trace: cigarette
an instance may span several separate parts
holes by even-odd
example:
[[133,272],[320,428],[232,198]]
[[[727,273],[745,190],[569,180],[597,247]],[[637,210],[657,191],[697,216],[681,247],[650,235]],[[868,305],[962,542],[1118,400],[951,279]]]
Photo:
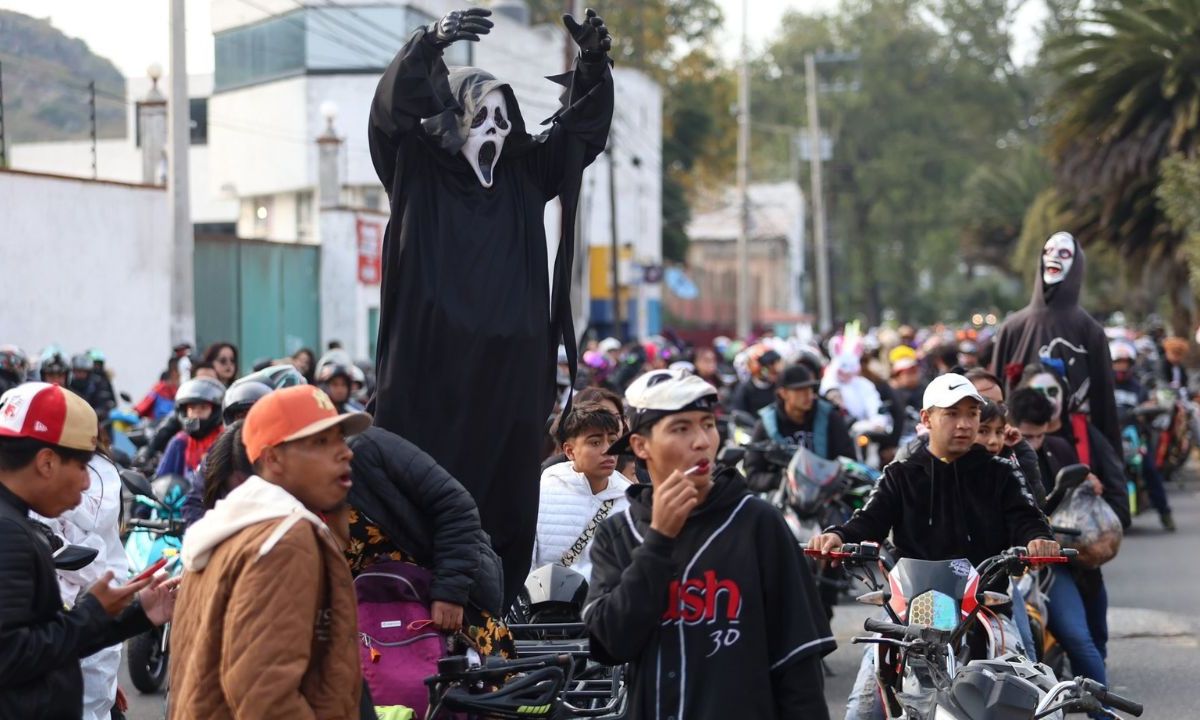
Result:
[[684,472],[684,476],[691,476],[708,470],[710,463],[706,460],[690,468]]

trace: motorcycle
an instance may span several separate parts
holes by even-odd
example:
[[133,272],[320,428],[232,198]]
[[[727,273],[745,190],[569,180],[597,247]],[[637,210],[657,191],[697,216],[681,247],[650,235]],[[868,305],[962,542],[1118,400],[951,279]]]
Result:
[[750,444],[746,449],[763,453],[769,465],[780,472],[779,483],[764,494],[765,499],[781,511],[798,541],[805,542],[814,534],[829,526],[844,523],[862,506],[882,475],[879,471],[861,462],[847,458],[827,460],[804,447],[781,445],[771,442]]
[[[809,549],[805,553],[815,558],[840,561],[871,589],[858,601],[883,607],[891,621],[871,618],[863,627],[879,636],[856,638],[854,642],[876,644],[875,665],[887,717],[914,720],[998,720],[1005,718],[1062,717],[1052,703],[1066,691],[1065,687],[1051,696],[1055,677],[1050,668],[1010,652],[1003,625],[995,612],[1012,602],[1007,595],[985,589],[1008,576],[1050,564],[1066,563],[1076,551],[1065,549],[1060,556],[1030,557],[1023,548],[1012,548],[979,564],[977,568],[965,559],[928,561],[905,558],[893,563],[882,557],[876,544],[844,545],[841,551],[825,554]],[[877,581],[871,566],[877,565],[885,578]],[[993,676],[979,673],[992,661]],[[1000,675],[993,671],[1000,666],[1011,668]]]
[[1186,462],[1196,443],[1194,428],[1194,407],[1184,391],[1171,388],[1159,387],[1154,394],[1157,404],[1163,411],[1162,415],[1154,419],[1152,426],[1157,432],[1153,446],[1158,466],[1166,479],[1171,478]]
[[[591,717],[618,720],[628,712],[624,666],[608,667],[590,660],[588,633],[582,621],[582,613],[589,585],[582,574],[562,565],[551,564],[533,569],[505,619],[519,655],[532,664],[512,666],[510,661],[478,657],[468,653],[462,657],[453,656],[439,662],[439,675],[426,681],[430,691],[430,720],[439,716],[433,709],[439,702],[445,711],[476,712],[489,717],[514,717],[504,712],[504,703],[484,695],[483,678],[517,676],[496,692],[501,694],[514,683],[510,693],[528,692],[527,677],[539,676],[556,685],[551,701],[535,704],[540,712],[518,713],[520,717],[584,718]],[[508,670],[498,676],[492,674],[500,666]]]
[[[172,578],[182,572],[181,551],[185,527],[181,510],[190,488],[190,482],[180,475],[169,475],[157,478],[152,483],[135,471],[127,470],[120,473],[123,487],[134,496],[134,502],[150,507],[150,519],[131,517],[125,521],[129,532],[125,548],[132,576],[166,559],[164,567]],[[125,643],[130,677],[134,686],[144,694],[158,692],[165,683],[169,661],[170,623],[135,636]]]

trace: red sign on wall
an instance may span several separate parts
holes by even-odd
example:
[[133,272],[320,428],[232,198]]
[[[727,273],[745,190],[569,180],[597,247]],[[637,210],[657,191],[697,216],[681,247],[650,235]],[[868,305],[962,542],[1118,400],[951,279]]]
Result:
[[361,284],[376,285],[380,283],[382,266],[381,259],[383,241],[384,225],[380,223],[359,219],[356,222],[358,253],[358,279]]

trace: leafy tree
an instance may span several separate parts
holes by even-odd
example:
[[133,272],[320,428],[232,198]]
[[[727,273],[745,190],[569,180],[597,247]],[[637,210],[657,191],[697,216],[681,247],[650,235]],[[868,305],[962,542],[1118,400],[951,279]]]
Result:
[[1069,212],[1069,228],[1085,243],[1103,243],[1144,264],[1161,264],[1168,287],[1179,304],[1185,297],[1187,273],[1177,269],[1174,261],[1185,235],[1170,222],[1156,196],[1163,160],[1174,154],[1195,156],[1200,133],[1200,6],[1190,0],[1136,0],[1097,8],[1080,27],[1050,44],[1052,66],[1061,80],[1049,103],[1054,117],[1049,147],[1056,175],[1058,194]]

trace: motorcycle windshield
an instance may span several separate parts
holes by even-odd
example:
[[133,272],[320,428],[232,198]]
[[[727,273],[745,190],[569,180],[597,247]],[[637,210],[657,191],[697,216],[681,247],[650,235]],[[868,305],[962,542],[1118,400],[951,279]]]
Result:
[[801,445],[796,451],[788,465],[787,471],[788,487],[793,505],[802,513],[810,513],[818,507],[823,489],[833,484],[837,479],[841,470],[840,463],[822,458]]
[[959,612],[959,604],[956,599],[935,590],[931,590],[916,597],[909,605],[908,622],[911,624],[920,625],[946,631],[952,631],[957,627]]
[[[932,592],[947,597],[954,603],[955,613],[955,622],[957,622],[957,609],[975,571],[969,560],[957,559],[938,561],[931,561],[903,558],[897,562],[891,576],[910,603],[910,622],[914,622],[911,613],[911,606],[920,598]],[[932,615],[936,603],[944,613],[945,603],[930,596],[928,610]],[[932,621],[919,623],[933,626]]]

